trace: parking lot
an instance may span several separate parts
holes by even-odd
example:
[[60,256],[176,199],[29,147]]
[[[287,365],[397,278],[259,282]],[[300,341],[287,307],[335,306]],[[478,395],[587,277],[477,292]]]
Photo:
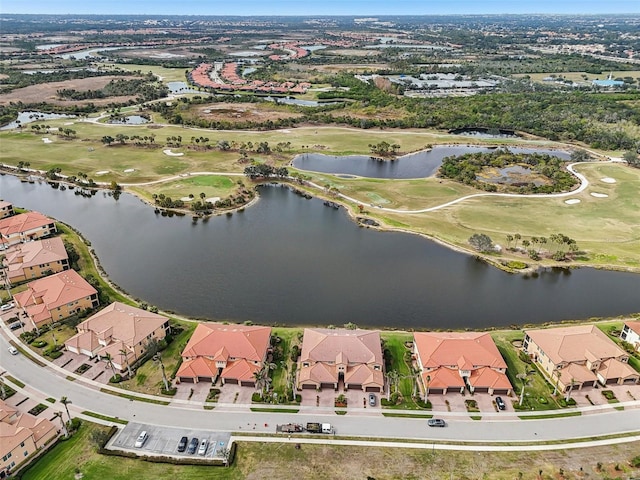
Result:
[[[213,460],[219,460],[224,459],[224,451],[229,448],[230,432],[221,432],[172,428],[160,426],[129,423],[108,442],[106,449],[133,451],[139,455],[172,457],[177,458],[203,458]],[[195,437],[200,442],[205,439],[210,440],[205,455],[198,455],[196,447],[196,453],[178,452],[178,444],[182,436],[188,437],[189,441]],[[149,436],[141,448],[135,448],[134,444],[142,431],[146,431]]]

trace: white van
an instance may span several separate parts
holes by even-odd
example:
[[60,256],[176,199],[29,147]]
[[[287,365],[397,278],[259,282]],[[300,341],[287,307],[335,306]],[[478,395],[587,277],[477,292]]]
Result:
[[136,441],[134,445],[135,448],[141,448],[144,444],[148,438],[148,435],[146,431],[142,431],[144,432],[141,432]]
[[200,444],[198,451],[198,455],[204,456],[206,453],[208,446],[209,441],[207,439],[203,439]]

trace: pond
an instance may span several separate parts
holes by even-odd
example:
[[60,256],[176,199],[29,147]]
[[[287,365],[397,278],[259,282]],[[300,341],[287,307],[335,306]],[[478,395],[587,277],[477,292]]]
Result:
[[90,199],[41,184],[22,183],[10,175],[0,176],[0,197],[18,206],[37,210],[74,226],[90,241],[108,276],[130,294],[160,308],[195,317],[292,325],[340,325],[350,322],[363,326],[409,328],[479,328],[619,315],[640,311],[640,275],[591,269],[545,271],[535,278],[507,274],[486,264],[415,235],[361,228],[351,221],[342,209],[327,208],[320,199],[304,199],[283,187],[260,188],[261,201],[243,212],[193,223],[191,217],[161,217],[151,207],[125,192],[118,201],[101,193]]
[[[452,155],[459,156],[467,153],[484,152],[491,151],[490,147],[465,146],[436,146],[430,150],[426,150],[402,156],[393,161],[365,155],[334,156],[317,153],[309,153],[296,156],[291,164],[296,168],[303,170],[326,173],[358,176],[372,178],[402,179],[423,178],[434,175],[441,165],[444,158]],[[543,149],[509,148],[513,153],[545,153],[559,157],[565,160],[571,158],[567,152]]]
[[107,123],[112,124],[139,125],[148,123],[151,121],[147,118],[139,115],[132,115],[130,116],[120,117],[109,120]]
[[167,82],[166,85],[169,90],[171,94],[194,93],[202,93],[197,90],[190,87],[186,82],[180,81],[173,81],[171,82]]
[[480,138],[518,138],[519,136],[512,130],[499,129],[495,129],[472,127],[465,128],[456,129],[448,131],[450,134],[468,136]]
[[72,115],[49,113],[34,111],[24,111],[18,113],[18,116],[16,120],[4,126],[0,127],[0,130],[10,130],[18,127],[19,126],[40,121],[70,118],[76,118],[76,116]]

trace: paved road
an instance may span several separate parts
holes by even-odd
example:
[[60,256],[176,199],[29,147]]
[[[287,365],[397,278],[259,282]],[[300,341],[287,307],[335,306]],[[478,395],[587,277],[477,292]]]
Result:
[[384,438],[407,438],[427,441],[440,440],[492,443],[497,442],[532,442],[609,435],[625,432],[637,432],[640,428],[640,402],[630,402],[624,411],[593,412],[582,416],[543,420],[535,419],[524,421],[512,415],[488,415],[489,420],[476,421],[444,412],[433,413],[448,420],[449,428],[428,428],[425,419],[388,417],[363,411],[341,416],[332,413],[308,412],[296,414],[257,412],[251,412],[247,406],[221,405],[212,410],[204,410],[201,406],[191,405],[165,406],[130,400],[107,394],[86,386],[80,381],[70,382],[49,367],[40,367],[21,354],[13,356],[7,353],[8,343],[5,337],[0,337],[1,366],[9,374],[27,384],[33,396],[52,397],[58,399],[65,396],[72,401],[71,409],[75,414],[87,410],[146,424],[216,431],[231,431],[265,433],[274,433],[276,423],[319,421],[333,423],[338,435]]

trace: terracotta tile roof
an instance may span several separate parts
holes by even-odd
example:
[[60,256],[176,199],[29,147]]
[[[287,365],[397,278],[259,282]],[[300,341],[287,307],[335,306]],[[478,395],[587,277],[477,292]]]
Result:
[[21,414],[15,425],[19,427],[23,427],[31,431],[36,445],[40,446],[40,441],[54,434],[57,430],[54,424],[49,419],[36,417],[29,414]]
[[472,371],[470,376],[468,379],[469,384],[476,388],[504,389],[511,390],[512,386],[506,374],[488,367],[484,367]]
[[204,357],[199,357],[192,359],[183,361],[175,376],[179,378],[182,377],[208,377],[215,378],[218,372],[218,368],[215,361],[209,359]]
[[524,331],[541,349],[555,365],[564,362],[579,362],[588,359],[599,359],[616,358],[627,354],[612,341],[595,325],[577,326]]
[[601,363],[598,373],[599,374],[606,379],[629,378],[638,378],[640,374],[628,364],[615,359],[610,359]]
[[200,323],[196,328],[194,332],[182,353],[183,358],[191,358],[201,356],[207,356],[212,357],[220,352],[224,347],[228,352],[228,357],[238,359],[242,358],[252,361],[262,362],[270,345],[271,327],[235,325],[228,325],[213,323]]
[[364,364],[361,364],[346,370],[344,380],[346,384],[357,384],[365,386],[370,385],[375,385],[380,386],[384,385],[384,381],[383,372],[380,370],[375,370]]
[[462,332],[458,333],[421,332],[414,334],[414,342],[419,353],[423,369],[433,369],[443,366],[468,370],[487,366],[496,369],[506,369],[507,366],[491,337],[488,333],[474,332]]
[[91,331],[86,331],[84,332],[80,332],[76,334],[63,343],[67,346],[72,347],[78,350],[78,351],[83,350],[92,352],[93,355],[98,351],[101,346],[95,333]]
[[168,322],[167,317],[119,302],[114,302],[82,322],[77,327],[79,332],[91,331],[95,333],[97,338],[123,342],[127,347],[133,347],[144,341],[148,336]]
[[254,373],[260,370],[261,367],[243,359],[229,363],[223,370],[221,374],[221,378],[226,379],[235,379],[239,381],[254,381]]
[[338,383],[338,375],[335,368],[323,363],[316,363],[307,367],[301,367],[299,371],[299,379],[300,383],[311,382],[319,384],[326,383]]
[[49,239],[33,241],[16,245],[6,256],[5,262],[8,267],[8,272],[9,278],[24,275],[24,269],[46,264],[67,260],[68,256],[61,237],[54,237]]
[[[465,386],[464,380],[460,376],[457,370],[444,367],[440,367],[434,370],[422,373],[422,379],[425,386],[428,384],[429,388],[445,389],[446,388],[461,388]],[[427,381],[427,377],[429,377],[429,381]]]
[[350,364],[356,364],[360,363],[371,364],[375,363],[382,365],[383,361],[379,331],[336,329],[305,329],[301,354],[301,361],[324,362],[335,362],[342,355],[347,358]]
[[32,211],[8,217],[0,220],[0,235],[7,236],[40,228],[55,222],[51,219],[38,212]]
[[14,416],[18,411],[18,409],[8,404],[2,400],[0,400],[0,422],[9,422],[12,416]]
[[32,432],[27,428],[3,422],[0,422],[0,455],[3,456],[15,449],[21,443],[25,441],[32,436]]
[[[15,299],[21,307],[26,308],[29,314],[33,318],[31,312],[32,308],[36,315],[41,314],[41,306],[50,311],[56,308],[98,293],[96,290],[74,270],[68,270],[53,275],[30,282],[27,286],[26,290],[15,295]],[[35,298],[41,298],[43,303],[37,304]]]
[[557,377],[562,384],[567,386],[571,384],[571,380],[574,379],[578,383],[583,383],[588,382],[592,383],[597,380],[595,373],[588,369],[585,365],[573,363],[570,364],[559,370],[559,375]]

